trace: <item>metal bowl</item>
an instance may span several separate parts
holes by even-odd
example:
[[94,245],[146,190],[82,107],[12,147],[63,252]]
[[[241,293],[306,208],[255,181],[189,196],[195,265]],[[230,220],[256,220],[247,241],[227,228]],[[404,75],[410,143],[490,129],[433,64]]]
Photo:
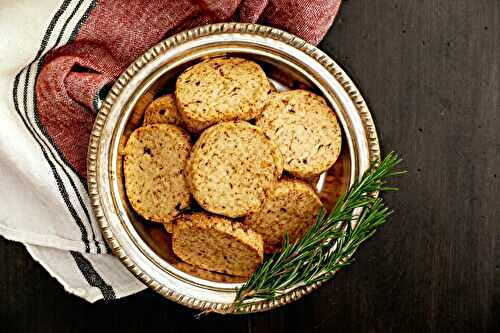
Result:
[[[130,65],[112,87],[97,116],[90,140],[88,156],[88,187],[93,209],[104,236],[114,253],[133,274],[147,285],[167,298],[189,307],[202,310],[233,311],[230,305],[235,296],[235,288],[240,284],[214,282],[195,277],[174,267],[176,260],[172,253],[168,237],[159,225],[144,220],[133,211],[125,195],[122,170],[122,152],[128,136],[140,123],[145,106],[155,97],[173,88],[175,79],[183,70],[204,58],[225,55],[244,57],[259,62],[279,89],[304,87],[324,96],[336,114],[343,130],[343,144],[341,157],[331,169],[321,177],[317,187],[324,202],[328,207],[334,203],[339,193],[345,190],[375,160],[379,160],[380,152],[375,126],[365,102],[354,84],[341,68],[325,53],[295,36],[277,29],[253,24],[225,23],[200,27],[180,33],[156,45]],[[264,311],[289,303],[316,289],[318,284],[293,290],[273,301],[259,301],[251,303],[237,312],[241,313]]]

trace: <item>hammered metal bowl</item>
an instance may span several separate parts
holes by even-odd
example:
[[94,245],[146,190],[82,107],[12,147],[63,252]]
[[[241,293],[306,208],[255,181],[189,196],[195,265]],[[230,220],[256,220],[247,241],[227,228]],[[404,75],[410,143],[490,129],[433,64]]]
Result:
[[[329,171],[324,173],[316,186],[326,206],[331,206],[339,195],[376,160],[380,159],[380,150],[374,123],[364,100],[348,76],[331,58],[317,48],[290,34],[274,28],[252,24],[225,23],[205,26],[186,31],[167,39],[153,47],[129,66],[112,87],[97,116],[90,140],[88,156],[88,181],[89,193],[94,212],[104,236],[113,252],[134,275],[163,296],[191,308],[221,312],[235,311],[230,305],[235,296],[235,288],[240,284],[214,282],[195,277],[172,266],[177,260],[171,250],[169,237],[158,224],[145,221],[133,211],[125,195],[122,170],[122,151],[128,137],[133,130],[140,125],[145,106],[155,97],[173,90],[175,79],[184,69],[208,57],[227,55],[243,57],[259,62],[278,89],[306,88],[324,96],[336,114],[343,130],[343,144],[341,157]],[[259,301],[248,304],[237,313],[265,311],[291,302],[316,289],[319,284],[293,290],[273,301]]]

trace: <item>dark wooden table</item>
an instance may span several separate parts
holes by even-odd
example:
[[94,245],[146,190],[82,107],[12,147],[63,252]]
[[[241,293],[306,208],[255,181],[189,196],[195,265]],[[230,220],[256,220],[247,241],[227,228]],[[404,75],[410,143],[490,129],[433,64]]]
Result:
[[397,210],[389,223],[359,251],[355,263],[318,291],[291,305],[268,313],[234,317],[212,316],[196,320],[192,318],[195,313],[148,291],[108,304],[99,303],[91,305],[69,294],[32,259],[21,245],[0,239],[0,324],[3,332],[130,331],[195,332],[286,332],[290,331],[347,332],[463,332],[500,331],[500,0],[345,0],[335,24],[320,46],[343,66],[363,92],[375,117],[383,149],[400,151],[410,174],[397,182],[402,191],[386,196],[388,204]]

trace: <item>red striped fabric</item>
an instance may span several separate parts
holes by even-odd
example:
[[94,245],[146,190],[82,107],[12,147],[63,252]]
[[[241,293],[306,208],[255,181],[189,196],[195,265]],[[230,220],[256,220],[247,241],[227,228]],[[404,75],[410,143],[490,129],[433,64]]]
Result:
[[44,64],[36,82],[36,96],[38,117],[48,134],[67,160],[81,176],[86,177],[86,155],[89,136],[95,116],[94,98],[103,86],[111,82],[125,69],[127,65],[157,42],[177,32],[203,24],[228,21],[255,22],[276,27],[290,32],[314,44],[318,43],[328,30],[339,8],[341,0],[224,0],[220,1],[208,0],[182,0],[158,1],[136,0],[125,1],[113,0],[101,0],[94,9],[70,43],[49,53],[45,58]]

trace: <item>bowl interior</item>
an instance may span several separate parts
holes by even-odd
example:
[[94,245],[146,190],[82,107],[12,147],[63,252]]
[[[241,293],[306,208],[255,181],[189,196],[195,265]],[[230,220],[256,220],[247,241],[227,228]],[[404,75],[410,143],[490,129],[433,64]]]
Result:
[[[175,90],[175,80],[182,71],[209,56],[204,55],[190,60],[171,68],[160,67],[158,71],[144,80],[141,88],[137,90],[132,103],[128,106],[131,110],[124,122],[125,126],[121,136],[119,152],[122,151],[131,132],[141,125],[145,108],[155,98]],[[137,233],[146,244],[161,260],[158,264],[175,273],[176,269],[172,267],[180,260],[174,255],[171,245],[171,237],[159,223],[147,221],[134,211],[128,200],[125,192],[122,165],[122,153],[117,154],[116,182],[121,202],[125,208],[127,216]],[[233,56],[246,58],[258,62],[262,67],[278,91],[301,88],[309,90],[321,95],[321,91],[310,78],[298,72],[291,66],[283,62],[262,54],[252,54],[237,52],[212,53],[210,56]],[[351,180],[351,162],[348,144],[345,135],[343,135],[343,144],[340,157],[334,165],[317,179],[311,180],[311,184],[316,188],[323,203],[327,209],[332,207],[341,193],[347,189]],[[213,286],[214,281],[207,281],[191,275],[187,270],[180,277],[187,279],[193,278],[194,282]],[[329,101],[331,108],[338,114],[338,106]],[[193,142],[197,138],[193,136]]]

